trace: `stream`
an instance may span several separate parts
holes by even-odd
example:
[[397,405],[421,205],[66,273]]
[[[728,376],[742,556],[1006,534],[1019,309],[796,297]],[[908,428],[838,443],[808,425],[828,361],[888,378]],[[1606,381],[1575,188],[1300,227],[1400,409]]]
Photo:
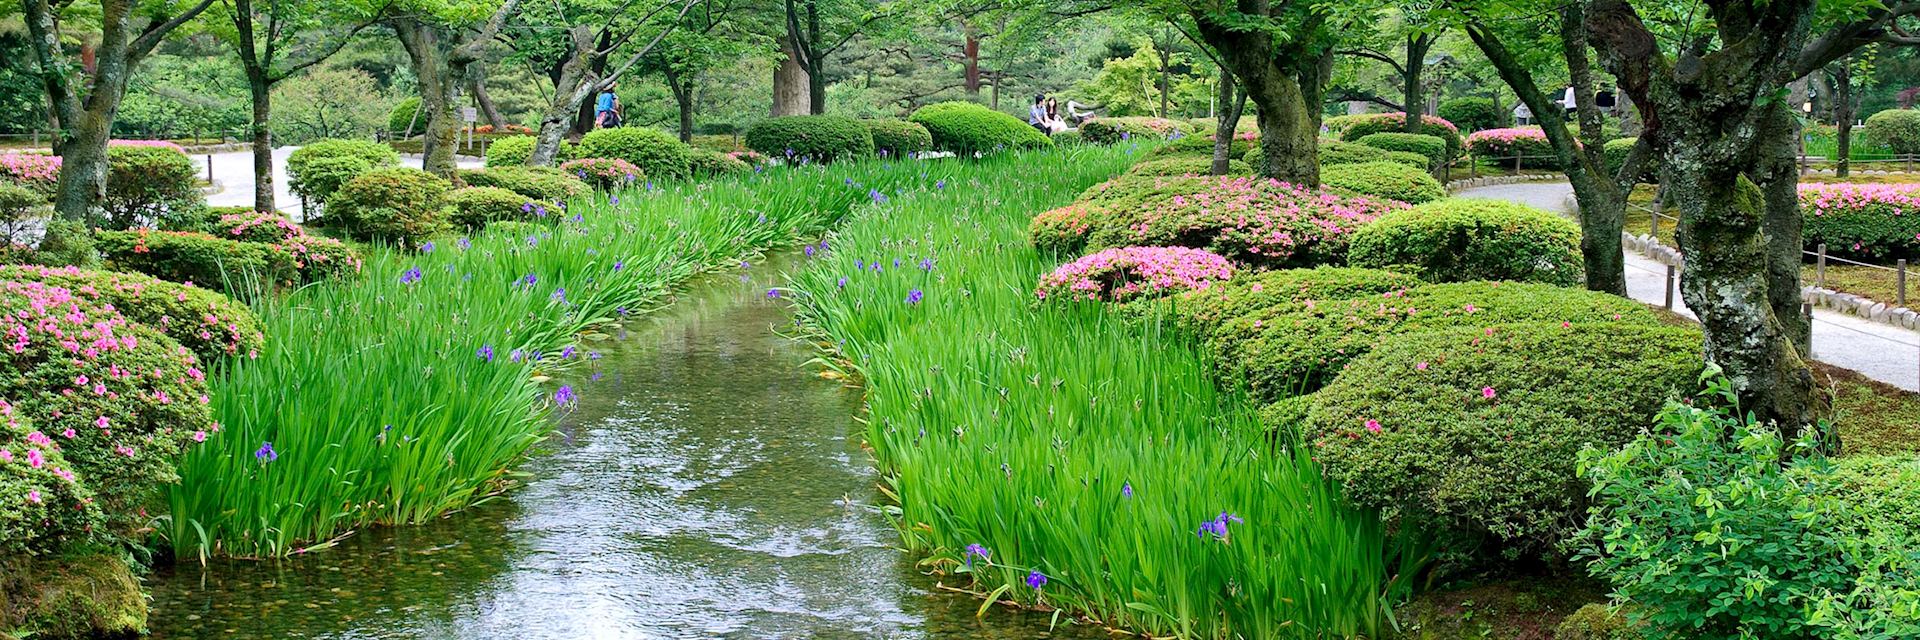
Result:
[[784,301],[767,299],[766,289],[803,259],[784,255],[761,265],[704,278],[659,313],[628,323],[619,339],[588,345],[603,351],[591,367],[568,373],[580,395],[577,407],[556,419],[556,434],[521,466],[526,485],[471,509],[420,527],[371,527],[319,552],[276,562],[216,562],[163,567],[147,579],[153,597],[150,623],[155,638],[500,639],[809,638],[1107,638],[1093,628],[1064,626],[1050,632],[1048,615],[997,608],[976,619],[979,599],[936,588],[933,579],[919,572],[876,505],[882,503],[868,455],[858,445],[859,391],[816,376],[808,348],[775,333],[793,321]]

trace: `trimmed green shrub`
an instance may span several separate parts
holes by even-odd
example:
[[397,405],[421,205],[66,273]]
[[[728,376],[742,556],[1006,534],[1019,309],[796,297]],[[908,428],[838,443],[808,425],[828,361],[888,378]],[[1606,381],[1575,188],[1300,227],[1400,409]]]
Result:
[[136,230],[99,232],[94,239],[109,269],[141,273],[165,280],[212,288],[231,296],[252,300],[274,286],[288,286],[357,274],[362,261],[350,248],[336,239],[300,234],[272,244],[225,239],[204,233]]
[[1403,267],[1431,282],[1453,282],[1483,280],[1510,280],[1576,286],[1583,282],[1583,263],[1579,250],[1580,228],[1564,218],[1521,204],[1497,200],[1456,198],[1432,202],[1381,217],[1355,234],[1349,258],[1356,267]]
[[[103,522],[90,490],[81,482],[70,477],[74,470],[57,448],[38,441],[47,435],[34,429],[33,417],[0,399],[0,557],[21,558],[58,552],[68,543],[86,538],[89,531]],[[0,295],[0,300],[13,301],[10,297]],[[0,565],[0,573],[8,568]],[[8,579],[0,576],[0,584]]]
[[355,177],[372,169],[399,166],[399,156],[391,146],[363,140],[324,139],[313,142],[293,151],[286,161],[289,190],[315,203],[322,203],[341,185]]
[[105,198],[102,202],[107,218],[103,221],[106,228],[121,229],[145,226],[194,229],[203,224],[205,201],[196,181],[198,166],[177,148],[157,146],[109,146],[107,152],[109,164]]
[[1321,168],[1321,180],[1323,185],[1347,190],[1363,195],[1419,204],[1441,199],[1447,196],[1445,188],[1426,169],[1389,161],[1336,165]]
[[32,256],[33,263],[51,266],[77,266],[88,268],[99,265],[100,259],[94,240],[94,231],[81,222],[56,217],[46,222],[46,229],[40,244]]
[[589,192],[591,188],[573,174],[561,168],[518,165],[478,170],[462,170],[457,173],[465,185],[476,187],[495,187],[509,190],[536,201],[563,204]]
[[561,165],[561,170],[576,177],[597,190],[609,191],[630,186],[644,179],[644,171],[637,166],[623,160],[599,158],[587,158],[568,162]]
[[1057,146],[1062,145],[1086,144],[1086,141],[1078,129],[1069,129],[1053,133],[1050,137],[1053,144]]
[[40,207],[46,204],[46,200],[38,191],[9,182],[0,182],[0,244],[4,244],[13,240],[13,235],[18,225],[32,217]]
[[923,126],[914,122],[892,119],[870,119],[861,121],[867,128],[872,139],[875,152],[885,157],[902,158],[914,154],[930,151],[933,147],[933,139],[931,133]]
[[1354,230],[1386,212],[1406,206],[1401,203],[1362,197],[1346,197],[1330,191],[1311,191],[1275,181],[1242,177],[1136,177],[1118,179],[1090,189],[1082,199],[1092,217],[1087,246],[1090,250],[1130,246],[1183,246],[1206,250],[1258,268],[1282,268],[1344,263],[1348,243]]
[[[1211,158],[1188,156],[1167,156],[1155,158],[1150,158],[1137,163],[1126,172],[1126,176],[1200,176],[1211,175],[1212,163]],[[1245,163],[1237,160],[1230,160],[1227,175],[1238,176],[1252,176],[1252,168]]]
[[424,133],[428,124],[428,114],[420,111],[422,100],[417,96],[403,99],[394,106],[390,113],[387,131],[393,136],[403,139]]
[[519,193],[498,187],[467,187],[454,190],[447,195],[447,201],[452,211],[450,221],[457,226],[469,229],[476,229],[495,221],[509,220],[530,221],[545,219],[554,213],[551,203],[537,202]]
[[[1607,178],[1611,179],[1618,175],[1632,149],[1638,142],[1638,137],[1627,137],[1610,140],[1603,145],[1603,156],[1606,166]],[[1657,159],[1650,157],[1642,163],[1643,169],[1635,179],[1636,183],[1646,183],[1651,184],[1657,182]]]
[[690,171],[695,178],[713,178],[752,173],[752,166],[728,154],[705,149],[695,149],[690,159]]
[[1484,161],[1496,163],[1503,167],[1512,167],[1517,156],[1520,168],[1557,170],[1560,166],[1556,153],[1543,130],[1536,126],[1482,130],[1469,135],[1466,141],[1467,152]]
[[1489,534],[1511,553],[1544,552],[1567,540],[1585,514],[1586,487],[1579,481],[1575,461],[1583,446],[1610,449],[1634,439],[1674,391],[1689,388],[1703,369],[1698,331],[1652,323],[1556,323],[1492,324],[1491,317],[1455,329],[1405,333],[1383,340],[1312,399],[1304,432],[1326,472],[1357,503],[1387,510],[1406,526],[1442,528],[1470,535]]
[[265,340],[260,321],[249,308],[211,290],[166,281],[136,273],[85,270],[75,267],[10,266],[0,266],[0,280],[40,283],[69,290],[75,298],[94,306],[109,305],[130,321],[155,328],[194,352],[204,362],[212,363],[226,356],[246,356],[256,353]]
[[1920,110],[1910,109],[1891,109],[1878,112],[1865,119],[1864,133],[1866,140],[1871,144],[1888,147],[1894,154],[1913,154],[1920,153]]
[[867,127],[857,120],[843,116],[825,115],[771,117],[754,124],[745,134],[745,143],[748,148],[767,155],[793,161],[826,163],[843,160],[862,158],[873,155],[875,145]]
[[62,164],[62,158],[45,153],[27,152],[0,152],[0,182],[12,182],[33,190],[41,194],[46,201],[51,201],[57,192],[59,171]]
[[1180,121],[1154,117],[1103,117],[1090,120],[1078,127],[1083,138],[1087,143],[1109,145],[1136,138],[1152,140],[1163,140],[1194,135],[1195,131],[1190,124]]
[[1212,336],[1217,329],[1232,319],[1270,309],[1291,308],[1310,300],[1327,301],[1366,297],[1405,289],[1423,284],[1417,277],[1384,270],[1343,267],[1318,267],[1309,269],[1286,269],[1238,275],[1233,280],[1216,285],[1207,291],[1178,294],[1163,303],[1152,305],[1128,305],[1129,314],[1144,316],[1160,313],[1170,316],[1177,327],[1192,335],[1204,338]]
[[[537,143],[537,137],[530,135],[515,135],[495,138],[486,147],[484,164],[488,168],[496,168],[526,165],[527,161],[531,156]],[[571,142],[562,140],[555,159],[561,163],[578,157],[578,148]]]
[[277,243],[290,238],[306,234],[305,230],[276,212],[254,212],[246,209],[243,213],[234,213],[222,215],[214,224],[210,232],[217,237],[246,242]]
[[[1405,113],[1385,113],[1348,115],[1326,118],[1322,124],[1341,140],[1351,142],[1375,133],[1404,131]],[[1462,147],[1462,140],[1455,124],[1439,117],[1423,115],[1418,133],[1439,137],[1447,141],[1449,157],[1456,156]]]
[[977,104],[965,102],[943,102],[924,106],[916,110],[908,119],[928,129],[936,150],[951,152],[963,157],[1009,149],[1014,150],[1047,147],[1053,144],[1052,140],[1033,127],[1012,116]]
[[1835,183],[1831,184],[1802,184],[1799,188],[1799,197],[1804,216],[1803,243],[1810,248],[1826,243],[1829,254],[1851,259],[1885,263],[1900,258],[1920,255],[1920,184],[1867,184]]
[[689,175],[691,148],[667,133],[649,127],[624,126],[615,128],[598,129],[585,135],[580,142],[580,154],[584,157],[621,159],[640,167],[648,178],[661,180],[684,179]]
[[1106,249],[1074,260],[1041,277],[1033,294],[1042,302],[1094,301],[1101,302],[1126,302],[1154,298],[1183,291],[1203,291],[1234,276],[1235,269],[1225,258],[1205,251],[1183,247],[1126,247]]
[[[0,307],[11,311],[0,315],[0,335],[11,336],[0,360],[0,397],[13,404],[0,408],[0,414],[32,416],[41,448],[57,440],[61,455],[96,497],[109,522],[103,535],[129,538],[150,519],[139,509],[150,504],[159,485],[177,480],[172,461],[193,443],[218,430],[205,399],[208,392],[201,363],[191,351],[155,329],[126,319],[119,311],[77,297],[69,290],[37,282],[0,280]],[[71,344],[87,344],[86,357],[77,357]]]
[[446,222],[445,195],[453,188],[447,181],[424,171],[410,168],[388,168],[369,172],[342,185],[327,201],[325,221],[357,239],[393,242],[411,246],[442,229]]
[[1591,291],[1539,284],[1504,282],[1470,282],[1418,286],[1371,296],[1276,305],[1261,308],[1218,324],[1210,336],[1209,347],[1230,377],[1244,378],[1255,395],[1269,401],[1315,391],[1337,378],[1351,361],[1366,354],[1389,336],[1430,329],[1526,322],[1589,324],[1660,324],[1658,317],[1644,305],[1630,299]]
[[1030,223],[1029,231],[1030,241],[1039,251],[1056,256],[1076,256],[1084,248],[1093,223],[1088,206],[1078,203],[1074,203],[1038,214]]
[[723,134],[705,134],[691,136],[689,144],[697,149],[705,149],[723,153],[729,153],[746,149],[738,136],[731,133]]
[[1841,640],[1915,637],[1920,629],[1912,604],[1920,585],[1911,563],[1919,551],[1911,512],[1883,520],[1879,499],[1912,506],[1916,489],[1896,482],[1915,475],[1899,463],[1842,461],[1838,466],[1820,454],[1819,429],[1809,429],[1794,442],[1736,409],[1730,383],[1715,379],[1706,394],[1689,405],[1670,403],[1652,428],[1622,447],[1592,447],[1580,453],[1582,479],[1592,483],[1592,508],[1580,557],[1593,575],[1608,582],[1614,594],[1635,605],[1654,638],[1682,637],[1691,639],[1796,638]]
[[[1420,168],[1427,168],[1429,161],[1427,157],[1416,153],[1389,151],[1356,143],[1322,139],[1318,143],[1318,155],[1323,168],[1335,165],[1385,161],[1397,162]],[[1257,171],[1263,162],[1263,149],[1255,142],[1242,159]]]
[[1500,127],[1505,115],[1498,109],[1491,98],[1481,97],[1461,97],[1442,100],[1436,108],[1437,116],[1454,124],[1459,128],[1470,132]]
[[[1150,152],[1149,156],[1180,156],[1203,157],[1211,159],[1215,145],[1215,136],[1204,134],[1182,137],[1164,144]],[[1229,144],[1229,157],[1236,159],[1243,158],[1254,145],[1253,138],[1235,137]],[[1054,134],[1057,142],[1059,134]]]
[[1399,151],[1419,154],[1427,159],[1426,168],[1431,169],[1444,164],[1449,157],[1446,140],[1439,137],[1422,134],[1411,134],[1395,132],[1385,132],[1366,135],[1356,141],[1360,144],[1390,151]]

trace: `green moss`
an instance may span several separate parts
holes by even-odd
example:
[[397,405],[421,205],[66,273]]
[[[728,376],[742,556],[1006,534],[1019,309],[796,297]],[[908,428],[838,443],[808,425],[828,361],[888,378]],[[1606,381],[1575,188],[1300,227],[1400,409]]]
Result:
[[1400,637],[1409,640],[1566,640],[1567,636],[1557,635],[1556,629],[1563,627],[1562,620],[1579,616],[1589,605],[1604,608],[1605,593],[1601,586],[1588,582],[1551,578],[1523,578],[1426,592],[1397,608],[1395,613],[1403,628]]
[[0,615],[0,633],[40,640],[131,637],[145,634],[147,618],[146,600],[128,564],[120,556],[101,553],[54,559],[12,559],[0,561]]

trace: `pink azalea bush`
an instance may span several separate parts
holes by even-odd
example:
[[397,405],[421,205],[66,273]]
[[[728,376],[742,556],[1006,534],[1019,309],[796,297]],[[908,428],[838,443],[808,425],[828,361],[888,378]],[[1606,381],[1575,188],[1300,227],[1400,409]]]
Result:
[[[1356,114],[1327,118],[1323,123],[1330,133],[1342,141],[1355,142],[1368,135],[1379,133],[1404,132],[1405,114],[1400,112],[1390,113]],[[1455,155],[1463,147],[1458,127],[1453,123],[1443,118],[1423,115],[1418,133],[1439,137],[1446,141],[1449,156]]]
[[1511,159],[1517,155],[1522,157],[1522,167],[1550,167],[1557,163],[1552,158],[1554,152],[1543,130],[1538,127],[1512,127],[1478,131],[1468,135],[1465,144],[1468,152],[1479,157],[1494,160]]
[[[10,410],[34,418],[36,430],[25,437],[42,450],[57,450],[94,493],[116,532],[127,533],[146,520],[139,512],[157,486],[176,479],[172,461],[188,447],[220,429],[211,417],[204,369],[193,352],[155,329],[130,321],[109,304],[98,304],[67,289],[36,282],[0,280],[0,341],[0,397],[10,402]],[[19,446],[6,443],[7,452]]]
[[272,212],[248,212],[221,216],[216,222],[216,235],[239,241],[273,243],[306,234],[305,230],[278,213]]
[[570,161],[562,164],[561,169],[565,172],[576,176],[597,190],[609,191],[630,186],[645,177],[641,168],[626,160],[606,158],[587,158]]
[[109,147],[127,147],[160,148],[169,149],[180,152],[184,154],[184,148],[180,145],[171,141],[161,140],[135,140],[118,139],[109,141]]
[[101,520],[98,506],[81,478],[64,458],[54,437],[35,429],[32,421],[20,408],[0,397],[0,553],[10,556],[29,555],[56,551],[63,542],[80,538]]
[[60,157],[34,153],[0,153],[0,179],[20,184],[50,197],[57,187],[57,178],[62,162]]
[[1096,212],[1088,248],[1135,246],[1184,246],[1206,250],[1258,268],[1289,268],[1343,263],[1354,231],[1384,214],[1409,207],[1404,202],[1350,195],[1327,190],[1310,190],[1274,180],[1249,177],[1201,177],[1125,178],[1092,188],[1082,200]]
[[1183,247],[1126,247],[1107,249],[1067,263],[1041,278],[1034,294],[1039,300],[1074,300],[1122,302],[1186,291],[1207,289],[1217,282],[1228,280],[1233,276],[1234,268],[1226,258],[1206,251]]
[[215,224],[215,236],[238,241],[271,244],[276,251],[272,253],[298,277],[291,281],[296,284],[350,276],[362,268],[362,260],[352,249],[337,239],[309,234],[305,228],[292,222],[276,212],[250,212],[222,216]]
[[1826,243],[1829,253],[1852,259],[1890,262],[1896,259],[1920,257],[1920,184],[1868,184],[1836,183],[1832,184],[1803,184],[1799,186],[1800,203],[1804,214],[1804,242],[1809,249]]
[[1070,253],[1079,251],[1085,244],[1087,235],[1093,224],[1088,206],[1079,203],[1075,203],[1038,214],[1030,223],[1029,233],[1032,244],[1042,251],[1058,253]]
[[250,309],[216,292],[191,285],[170,282],[135,273],[84,270],[74,266],[50,267],[30,265],[0,265],[0,281],[31,282],[66,289],[74,299],[94,307],[111,309],[129,320],[158,330],[191,350],[205,363],[229,356],[255,357],[265,340],[261,324]]

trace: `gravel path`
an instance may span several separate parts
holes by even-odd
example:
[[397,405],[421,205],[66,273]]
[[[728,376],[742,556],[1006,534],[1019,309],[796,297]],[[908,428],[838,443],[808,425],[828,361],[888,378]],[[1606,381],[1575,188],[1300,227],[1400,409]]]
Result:
[[[1812,336],[1813,358],[1909,390],[1920,391],[1920,332],[1896,327],[1816,308]],[[1456,196],[1508,200],[1559,213],[1567,212],[1566,201],[1572,187],[1565,183],[1523,183],[1475,188],[1457,192]],[[1632,252],[1625,252],[1629,294],[1636,299],[1657,306],[1665,301],[1665,266]],[[1675,311],[1694,318],[1679,297],[1676,282],[1674,294]]]
[[[252,151],[233,152],[195,155],[193,159],[205,173],[209,162],[212,162],[212,178],[223,188],[206,198],[210,206],[248,206],[252,204],[255,184],[252,168]],[[286,146],[274,150],[275,203],[280,210],[299,218],[300,200],[288,191],[285,169],[286,158],[298,147]],[[462,168],[475,168],[482,165],[481,160],[458,156],[458,165]],[[403,158],[402,165],[417,168],[423,165],[419,157]]]

